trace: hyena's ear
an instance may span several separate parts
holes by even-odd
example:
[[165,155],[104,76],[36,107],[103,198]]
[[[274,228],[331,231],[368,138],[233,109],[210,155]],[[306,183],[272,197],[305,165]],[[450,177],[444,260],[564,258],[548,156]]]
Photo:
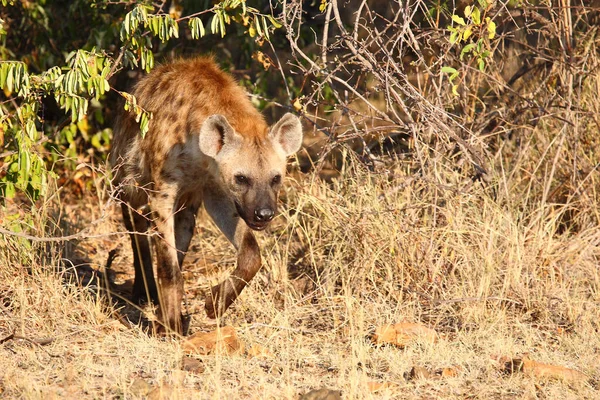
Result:
[[286,113],[272,128],[269,135],[272,141],[279,144],[282,147],[287,157],[297,152],[300,148],[302,144],[302,126],[300,121],[297,117],[290,113]]
[[201,151],[210,157],[214,158],[223,148],[225,146],[233,144],[237,141],[238,136],[225,117],[219,114],[215,114],[206,119],[201,128],[199,138],[199,146]]

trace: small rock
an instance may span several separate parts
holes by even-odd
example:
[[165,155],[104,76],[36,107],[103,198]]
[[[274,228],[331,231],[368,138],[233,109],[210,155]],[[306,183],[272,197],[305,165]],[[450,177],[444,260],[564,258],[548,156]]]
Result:
[[182,369],[185,371],[195,374],[202,374],[205,370],[205,368],[202,362],[192,357],[186,356],[184,356],[182,360]]
[[431,374],[426,368],[418,366],[413,366],[412,368],[405,377],[407,380],[420,379],[427,379],[431,377]]
[[502,360],[504,363],[503,370],[508,373],[522,372],[533,377],[541,379],[553,379],[572,382],[581,382],[587,379],[586,375],[578,371],[564,367],[536,362],[527,358],[517,359]]
[[145,396],[152,390],[152,386],[146,381],[145,380],[140,378],[136,378],[132,383],[130,386],[130,390],[133,395],[138,396]]
[[328,388],[323,388],[319,389],[314,389],[300,396],[299,400],[340,400],[342,399],[341,395],[341,391],[326,389]]

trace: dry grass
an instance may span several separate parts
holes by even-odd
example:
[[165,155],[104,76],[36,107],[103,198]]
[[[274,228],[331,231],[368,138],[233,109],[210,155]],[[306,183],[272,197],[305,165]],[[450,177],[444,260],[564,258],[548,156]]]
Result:
[[[67,266],[76,265],[80,278],[92,270],[102,271],[110,249],[123,248],[113,267],[119,282],[131,278],[131,258],[126,237],[89,239],[72,248],[62,248],[3,236],[0,257],[0,337],[17,334],[0,345],[0,391],[5,398],[140,398],[145,392],[131,385],[137,378],[170,391],[166,398],[297,398],[298,394],[323,386],[341,390],[344,398],[597,398],[600,369],[600,274],[598,269],[600,228],[591,224],[570,232],[562,227],[561,210],[579,205],[543,203],[543,185],[529,188],[530,196],[516,195],[517,187],[528,187],[520,178],[500,171],[491,177],[491,185],[461,184],[460,174],[438,165],[426,176],[410,175],[400,162],[386,172],[372,173],[351,160],[343,177],[329,185],[310,174],[288,182],[285,208],[274,227],[260,237],[266,267],[220,323],[234,326],[247,348],[256,343],[268,348],[273,355],[260,358],[216,356],[201,356],[204,372],[183,371],[181,342],[148,337],[139,327],[122,325],[94,279],[82,279],[87,285],[76,284]],[[210,221],[202,220],[186,266],[187,310],[192,313],[190,332],[215,328],[202,312],[203,291],[228,271],[234,261],[232,250]],[[421,322],[442,333],[437,344],[419,343],[402,348],[373,346],[368,337],[377,325],[402,321]],[[522,374],[504,375],[498,360],[503,357],[517,358],[527,354],[537,361],[572,368],[586,374],[588,381],[575,383],[542,380]],[[71,206],[62,223],[84,226],[81,216],[101,216],[100,202],[87,199]],[[406,379],[407,373],[414,366],[436,368],[460,366],[459,376],[440,379]],[[105,234],[122,229],[118,218],[111,207],[91,233]],[[52,204],[34,210],[30,221],[41,232],[47,226]],[[372,394],[367,382],[392,382],[388,387]],[[217,276],[206,276],[217,265]]]

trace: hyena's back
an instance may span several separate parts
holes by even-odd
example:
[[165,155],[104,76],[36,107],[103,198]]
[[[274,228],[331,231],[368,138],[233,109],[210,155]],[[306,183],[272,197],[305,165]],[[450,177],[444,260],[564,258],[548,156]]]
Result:
[[[255,138],[260,141],[266,137],[268,128],[263,117],[250,102],[246,93],[231,76],[221,71],[211,58],[199,57],[191,59],[182,60],[157,67],[148,75],[139,81],[132,92],[140,106],[153,115],[146,137],[142,139],[140,134],[139,125],[131,113],[123,112],[116,122],[113,142],[112,161],[113,165],[122,167],[116,177],[118,183],[126,178],[133,178],[138,185],[144,185],[160,179],[160,175],[166,173],[172,175],[182,172],[189,172],[195,166],[208,165],[201,159],[205,156],[198,151],[197,138],[202,124],[210,115],[219,114],[224,115],[235,130],[243,136]],[[168,165],[172,162],[180,165]]]

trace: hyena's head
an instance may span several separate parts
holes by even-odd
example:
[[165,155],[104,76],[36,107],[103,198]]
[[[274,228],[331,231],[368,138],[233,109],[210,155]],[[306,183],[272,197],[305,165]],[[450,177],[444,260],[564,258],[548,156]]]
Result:
[[218,167],[220,183],[226,194],[235,205],[238,213],[250,228],[256,230],[263,230],[275,216],[277,204],[277,197],[286,169],[286,158],[298,151],[302,142],[302,127],[298,118],[291,114],[286,114],[276,124],[271,127],[267,136],[263,139],[245,137],[235,131],[223,115],[212,115],[202,125],[199,142],[201,151],[215,160]]

